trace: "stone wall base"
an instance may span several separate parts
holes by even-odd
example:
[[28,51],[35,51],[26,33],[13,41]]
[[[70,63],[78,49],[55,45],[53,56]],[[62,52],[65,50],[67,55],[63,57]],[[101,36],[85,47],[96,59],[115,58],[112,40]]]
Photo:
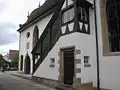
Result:
[[38,77],[34,76],[33,75],[32,80],[41,84],[47,85],[48,86],[54,88],[58,85],[59,85],[60,82],[56,80],[49,79]]
[[[46,85],[52,88],[56,88],[57,86],[64,85],[64,83],[63,85],[60,81],[56,80],[55,80],[44,78],[34,76],[33,75],[32,80],[38,83]],[[77,86],[77,90],[82,90],[80,89],[85,90],[97,90],[97,88],[93,88],[93,87],[92,83],[88,83],[86,84],[80,84],[78,88]],[[102,89],[102,88],[99,90],[110,90],[108,89]],[[66,86],[67,85],[65,85],[65,86]]]

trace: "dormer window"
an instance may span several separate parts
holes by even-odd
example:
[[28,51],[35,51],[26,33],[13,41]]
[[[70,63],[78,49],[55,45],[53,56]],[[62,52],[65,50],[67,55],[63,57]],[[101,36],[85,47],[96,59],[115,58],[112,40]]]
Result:
[[63,11],[62,14],[62,24],[65,24],[70,22],[73,21],[74,17],[74,8],[72,7],[73,8],[69,8]]

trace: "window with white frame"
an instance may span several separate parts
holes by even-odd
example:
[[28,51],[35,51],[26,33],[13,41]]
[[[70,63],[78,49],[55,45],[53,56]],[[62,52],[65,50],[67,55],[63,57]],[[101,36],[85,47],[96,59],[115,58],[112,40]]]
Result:
[[64,11],[63,10],[62,17],[62,24],[68,23],[69,22],[73,20],[74,18],[74,8],[70,8],[68,9]]
[[84,56],[84,67],[91,67],[90,62],[90,57],[88,56]]
[[50,58],[50,66],[51,68],[55,67],[55,59],[54,58]]

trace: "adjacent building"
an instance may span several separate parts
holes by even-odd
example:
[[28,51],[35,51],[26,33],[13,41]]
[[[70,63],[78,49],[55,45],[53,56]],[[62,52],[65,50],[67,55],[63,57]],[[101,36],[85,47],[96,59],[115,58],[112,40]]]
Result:
[[9,50],[9,58],[14,60],[14,59],[18,60],[19,55],[19,51],[17,50]]
[[93,90],[97,88],[97,90],[119,90],[120,86],[120,73],[119,69],[120,59],[120,20],[120,1],[118,0],[46,0],[44,4],[36,9],[28,16],[28,20],[22,25],[21,24],[19,30],[20,34],[20,41],[19,64],[19,71],[22,71],[28,74],[32,74],[33,79],[51,86],[58,88],[77,88],[81,90]]

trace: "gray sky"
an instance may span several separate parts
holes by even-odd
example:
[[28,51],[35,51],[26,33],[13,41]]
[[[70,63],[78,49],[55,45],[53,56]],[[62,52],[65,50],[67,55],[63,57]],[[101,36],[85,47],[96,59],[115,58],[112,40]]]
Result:
[[19,34],[16,30],[19,28],[19,24],[22,24],[27,20],[28,10],[31,14],[32,10],[33,10],[39,6],[39,3],[43,4],[45,0],[0,0],[0,53],[6,54],[6,52],[7,52],[11,49],[17,49],[18,51],[19,47]]

